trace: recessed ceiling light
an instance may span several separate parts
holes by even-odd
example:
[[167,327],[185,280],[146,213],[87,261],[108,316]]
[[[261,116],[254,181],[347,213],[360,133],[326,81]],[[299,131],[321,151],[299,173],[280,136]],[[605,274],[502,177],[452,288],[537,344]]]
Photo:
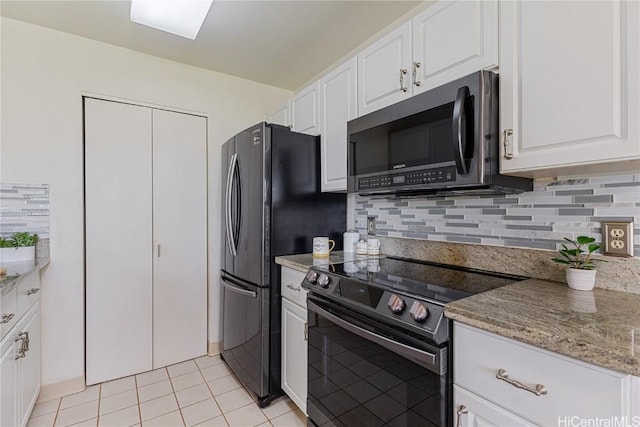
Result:
[[163,31],[194,40],[196,37],[212,4],[213,0],[131,0],[131,13],[130,17],[131,21]]

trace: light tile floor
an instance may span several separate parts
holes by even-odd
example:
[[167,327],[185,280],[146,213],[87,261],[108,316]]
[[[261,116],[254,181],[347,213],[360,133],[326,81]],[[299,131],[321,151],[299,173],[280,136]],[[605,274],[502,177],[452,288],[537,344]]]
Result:
[[199,358],[156,370],[92,386],[79,393],[52,400],[37,402],[27,427],[49,427],[78,426],[107,427],[148,426],[161,427],[222,426],[239,427],[252,426],[269,427],[306,427],[306,417],[287,396],[283,396],[273,401],[270,406],[261,409],[254,400],[254,395],[247,391],[218,356],[204,356]]

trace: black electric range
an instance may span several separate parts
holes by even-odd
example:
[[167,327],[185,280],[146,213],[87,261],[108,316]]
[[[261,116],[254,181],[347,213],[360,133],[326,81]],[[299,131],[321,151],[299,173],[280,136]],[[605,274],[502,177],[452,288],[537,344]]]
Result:
[[303,287],[315,294],[352,308],[382,321],[401,324],[437,343],[442,343],[448,339],[448,325],[443,321],[444,304],[522,280],[522,277],[489,272],[453,266],[392,257],[372,258],[361,257],[344,263],[315,266],[309,270],[303,283]]

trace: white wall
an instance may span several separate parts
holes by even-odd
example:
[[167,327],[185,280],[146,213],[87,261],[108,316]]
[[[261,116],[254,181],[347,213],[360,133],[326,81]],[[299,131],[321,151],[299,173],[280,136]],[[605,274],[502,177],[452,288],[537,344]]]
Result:
[[[82,93],[88,92],[205,113],[208,117],[209,161],[209,246],[210,308],[209,342],[220,342],[219,269],[220,225],[219,207],[220,193],[220,145],[237,132],[265,118],[267,112],[290,97],[291,92],[250,81],[178,63],[2,17],[1,26],[1,134],[0,181],[51,183],[51,264],[42,272],[42,381],[44,386],[76,379],[84,375],[83,171]],[[118,280],[118,271],[113,271],[113,280]]]

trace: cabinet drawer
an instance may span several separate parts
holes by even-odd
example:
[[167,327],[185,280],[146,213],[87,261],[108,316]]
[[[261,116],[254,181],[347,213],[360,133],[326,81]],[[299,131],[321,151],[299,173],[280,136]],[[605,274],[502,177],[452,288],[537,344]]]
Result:
[[[559,417],[603,418],[630,415],[630,376],[597,367],[519,342],[456,323],[454,333],[454,383],[534,423],[544,425],[557,425]],[[508,378],[533,388],[538,384],[542,384],[548,393],[539,396],[496,378],[500,369],[505,371]]]
[[285,267],[282,267],[281,272],[281,295],[286,298],[306,308],[306,299],[307,291],[301,287],[301,283],[305,277],[305,273]]
[[21,314],[17,310],[16,286],[11,286],[6,289],[0,289],[0,338],[5,336],[9,330],[13,327],[18,320]]
[[39,272],[33,272],[20,280],[17,285],[17,306],[18,316],[21,316],[28,311],[28,309],[40,299],[40,289]]

